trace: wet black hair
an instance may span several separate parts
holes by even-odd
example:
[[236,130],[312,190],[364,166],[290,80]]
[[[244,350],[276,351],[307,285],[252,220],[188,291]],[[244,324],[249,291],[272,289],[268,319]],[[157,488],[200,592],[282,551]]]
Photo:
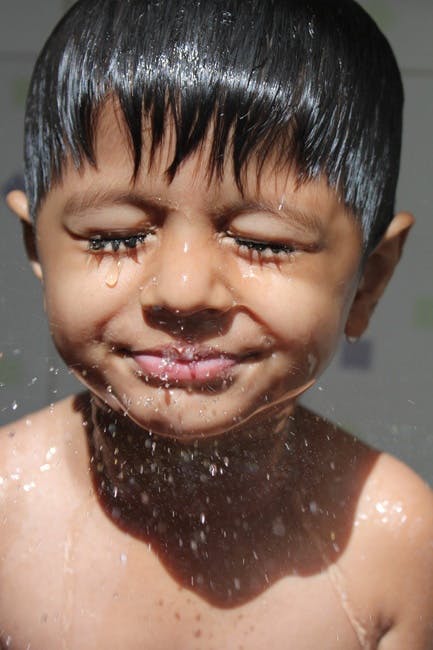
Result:
[[[300,183],[323,175],[361,224],[367,253],[380,239],[393,215],[401,145],[403,93],[400,72],[389,44],[370,16],[354,0],[80,0],[70,9],[49,38],[36,63],[27,100],[25,127],[26,188],[34,218],[51,186],[60,180],[68,156],[78,168],[86,161],[96,166],[94,145],[98,113],[111,96],[121,107],[130,138],[136,174],[140,168],[143,145],[148,149],[150,162],[163,139],[169,123],[175,127],[176,143],[173,159],[166,173],[171,180],[182,162],[200,147],[208,133],[213,140],[208,172],[221,175],[228,155],[232,156],[236,180],[241,189],[243,173],[252,157],[261,165],[271,158],[279,164],[292,166]],[[143,142],[143,121],[149,122],[148,141]]]

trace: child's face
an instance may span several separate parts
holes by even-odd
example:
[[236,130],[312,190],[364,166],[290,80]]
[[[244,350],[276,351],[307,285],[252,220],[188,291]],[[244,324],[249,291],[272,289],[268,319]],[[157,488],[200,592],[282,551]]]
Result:
[[111,108],[106,110],[99,124],[97,146],[98,169],[87,167],[80,173],[69,167],[61,184],[51,190],[38,215],[37,237],[48,316],[54,340],[64,360],[92,390],[115,410],[127,411],[132,420],[161,434],[188,437],[224,432],[262,409],[280,403],[290,407],[295,399],[312,384],[331,358],[346,321],[359,279],[362,240],[358,227],[323,180],[295,189],[293,177],[265,166],[257,192],[256,171],[251,164],[242,197],[228,168],[222,181],[208,183],[206,175],[207,147],[183,165],[170,185],[163,174],[170,159],[170,144],[163,147],[152,170],[147,172],[146,159],[135,183],[131,184],[132,164],[127,142]]

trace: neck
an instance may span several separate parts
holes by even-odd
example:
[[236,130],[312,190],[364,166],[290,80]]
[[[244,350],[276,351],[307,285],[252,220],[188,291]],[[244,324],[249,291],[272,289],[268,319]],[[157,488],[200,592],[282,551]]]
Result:
[[[93,474],[102,506],[110,518],[129,533],[151,544],[181,582],[188,580],[194,571],[202,577],[202,585],[196,587],[217,602],[239,602],[245,594],[232,589],[234,570],[239,575],[248,574],[252,558],[270,556],[281,551],[287,558],[287,530],[293,547],[298,547],[303,534],[299,506],[299,497],[308,472],[309,444],[297,432],[302,409],[281,409],[264,413],[245,428],[240,427],[213,439],[200,438],[187,443],[155,435],[94,402],[92,406],[92,424],[89,428]],[[267,548],[267,531],[274,531],[272,554]],[[267,582],[269,570],[265,567],[262,572]],[[221,561],[226,565],[227,573],[221,572]],[[209,562],[210,551],[215,562]]]
[[126,501],[145,503],[147,499],[162,508],[165,501],[169,510],[175,505],[179,516],[194,517],[202,512],[207,503],[223,500],[230,505],[230,515],[240,506],[243,513],[250,507],[259,508],[263,503],[257,503],[257,495],[261,495],[261,501],[272,497],[273,492],[280,486],[281,480],[288,481],[292,478],[297,482],[299,477],[299,440],[297,434],[298,411],[293,408],[263,413],[254,421],[249,421],[247,427],[238,427],[220,436],[209,438],[199,438],[186,442],[157,435],[132,423],[128,418],[116,414],[96,403],[92,403],[92,429],[91,438],[99,484],[103,484],[104,494],[111,492],[116,498],[120,496],[119,503]]

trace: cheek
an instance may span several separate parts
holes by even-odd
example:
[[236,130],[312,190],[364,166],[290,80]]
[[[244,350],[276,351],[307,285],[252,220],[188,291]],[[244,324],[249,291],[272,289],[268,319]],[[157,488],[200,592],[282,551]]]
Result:
[[251,292],[255,313],[260,314],[264,326],[269,332],[282,346],[292,351],[307,351],[317,356],[320,364],[327,362],[334,351],[343,329],[347,310],[348,297],[343,291],[336,291],[333,287],[322,282],[313,282],[305,279],[293,278],[274,278],[266,283],[266,286]]
[[57,345],[72,343],[82,345],[88,341],[99,338],[110,321],[122,312],[128,303],[128,290],[127,279],[119,277],[114,287],[107,284],[113,269],[113,261],[105,260],[98,266],[82,264],[77,268],[64,266],[50,269],[46,274],[46,279],[44,289],[47,314],[53,337]]

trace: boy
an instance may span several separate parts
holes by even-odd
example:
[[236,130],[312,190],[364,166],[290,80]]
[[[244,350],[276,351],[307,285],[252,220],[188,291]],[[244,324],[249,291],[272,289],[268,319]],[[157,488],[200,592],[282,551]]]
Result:
[[145,650],[230,648],[428,650],[433,647],[433,497],[427,487],[402,463],[374,450],[298,405],[298,400],[326,367],[343,332],[350,338],[361,336],[400,256],[413,219],[408,213],[392,215],[400,152],[402,91],[399,73],[388,44],[366,13],[351,1],[168,0],[80,0],[55,30],[35,66],[26,113],[26,195],[12,191],[8,202],[24,224],[27,249],[34,272],[42,282],[51,332],[60,354],[88,389],[1,432],[0,628],[4,647],[16,649]]

